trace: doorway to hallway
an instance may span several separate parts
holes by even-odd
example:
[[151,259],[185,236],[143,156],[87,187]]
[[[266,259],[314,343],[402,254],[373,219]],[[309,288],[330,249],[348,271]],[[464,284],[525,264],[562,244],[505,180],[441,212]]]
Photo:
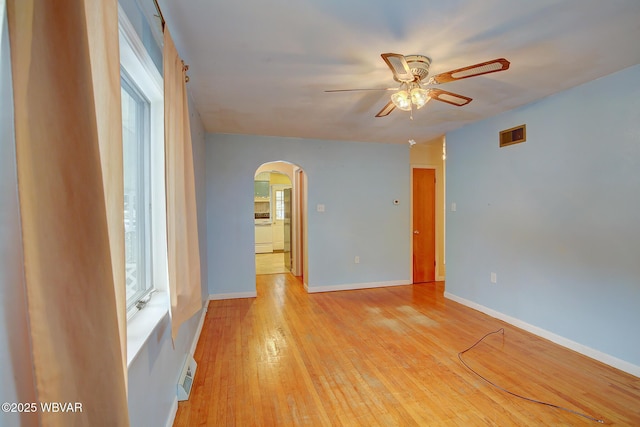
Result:
[[256,274],[276,274],[290,272],[296,276],[303,276],[305,251],[306,215],[306,204],[304,172],[296,165],[283,161],[264,163],[256,170],[254,190],[255,254]]

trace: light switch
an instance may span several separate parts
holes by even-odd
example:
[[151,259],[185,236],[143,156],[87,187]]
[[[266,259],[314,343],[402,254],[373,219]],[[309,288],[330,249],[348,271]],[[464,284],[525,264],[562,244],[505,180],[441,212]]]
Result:
[[451,205],[451,211],[455,212],[457,210],[457,206],[455,202],[454,201]]
[[325,205],[323,204],[317,204],[317,212],[325,212]]

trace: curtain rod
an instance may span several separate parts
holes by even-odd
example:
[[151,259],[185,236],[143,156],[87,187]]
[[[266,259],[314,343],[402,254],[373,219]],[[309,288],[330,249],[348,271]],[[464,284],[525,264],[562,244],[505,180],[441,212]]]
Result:
[[[165,20],[160,7],[158,3],[158,0],[153,0],[153,2],[158,13],[157,17],[159,18],[161,22],[162,30],[164,33],[166,21]],[[188,72],[189,66],[182,61],[183,69],[186,73],[187,70]],[[188,83],[189,81],[189,76],[185,74],[185,82]]]
[[165,20],[159,5],[157,0],[153,0],[153,2],[158,13],[157,17],[158,16],[161,22],[162,30],[164,33],[165,24]]

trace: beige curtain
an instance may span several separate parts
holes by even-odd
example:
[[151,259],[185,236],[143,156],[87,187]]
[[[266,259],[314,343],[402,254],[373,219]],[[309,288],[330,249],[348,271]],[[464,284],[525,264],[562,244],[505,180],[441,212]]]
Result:
[[[85,0],[87,31],[91,64],[99,146],[106,206],[110,248],[122,358],[123,372],[127,373],[126,296],[124,222],[124,199],[122,126],[118,10],[117,0]],[[128,375],[124,375],[125,385]]]
[[[42,426],[127,426],[128,422],[125,379],[115,293],[109,223],[115,219],[107,212],[102,171],[100,138],[115,138],[103,144],[121,145],[120,140],[105,130],[102,120],[119,116],[110,109],[119,106],[119,98],[107,98],[97,109],[94,96],[113,96],[112,89],[104,91],[93,84],[104,75],[119,76],[119,59],[117,54],[104,72],[96,72],[101,61],[91,61],[88,31],[95,32],[91,37],[112,37],[117,21],[108,23],[114,16],[115,1],[105,2],[103,8],[85,10],[85,0],[9,0],[7,4],[10,34],[15,114],[16,150],[28,308],[37,396],[40,402],[78,402],[82,404],[82,413],[40,413]],[[107,13],[102,24],[91,16],[94,12]],[[112,40],[104,45],[114,47]],[[119,197],[107,194],[108,199]]]
[[185,80],[185,67],[176,50],[168,29],[164,29],[164,42],[163,61],[165,96],[165,138],[168,258],[169,284],[171,302],[172,336],[175,341],[180,325],[191,317],[202,308],[201,285],[194,172],[187,96]]

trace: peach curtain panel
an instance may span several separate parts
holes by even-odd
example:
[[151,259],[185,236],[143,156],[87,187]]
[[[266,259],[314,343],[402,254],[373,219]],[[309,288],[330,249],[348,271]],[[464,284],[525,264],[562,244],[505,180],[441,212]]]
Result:
[[[125,256],[123,159],[120,67],[118,15],[118,7],[117,0],[85,0],[87,31],[92,73],[95,108],[106,206],[110,248],[122,358],[123,372],[127,372],[126,299]],[[125,374],[125,385],[128,378]]]
[[169,288],[171,303],[172,336],[175,341],[180,326],[202,308],[199,247],[198,240],[196,200],[191,137],[184,64],[178,54],[168,28],[164,28],[164,49],[163,53],[165,120],[165,163],[167,203],[167,227]]
[[[119,96],[113,96],[111,79],[107,89],[101,88],[103,77],[119,75],[119,58],[116,52],[108,55],[112,63],[91,60],[89,37],[117,37],[116,1],[104,1],[104,8],[85,8],[85,0],[8,0],[7,5],[10,36],[14,97],[16,154],[28,307],[36,392],[39,402],[78,402],[82,404],[82,413],[39,413],[41,425],[50,426],[128,426],[125,375],[116,297],[109,224],[114,220],[106,207],[101,158],[101,146],[122,145],[115,132],[106,131],[104,126],[122,127],[120,123],[109,125],[101,121],[119,116]],[[96,107],[96,96],[107,96],[99,101],[102,106]],[[105,13],[99,20],[92,13]],[[109,41],[103,44],[112,48],[115,42]],[[100,138],[115,138],[101,143]],[[99,72],[97,67],[110,67]]]

